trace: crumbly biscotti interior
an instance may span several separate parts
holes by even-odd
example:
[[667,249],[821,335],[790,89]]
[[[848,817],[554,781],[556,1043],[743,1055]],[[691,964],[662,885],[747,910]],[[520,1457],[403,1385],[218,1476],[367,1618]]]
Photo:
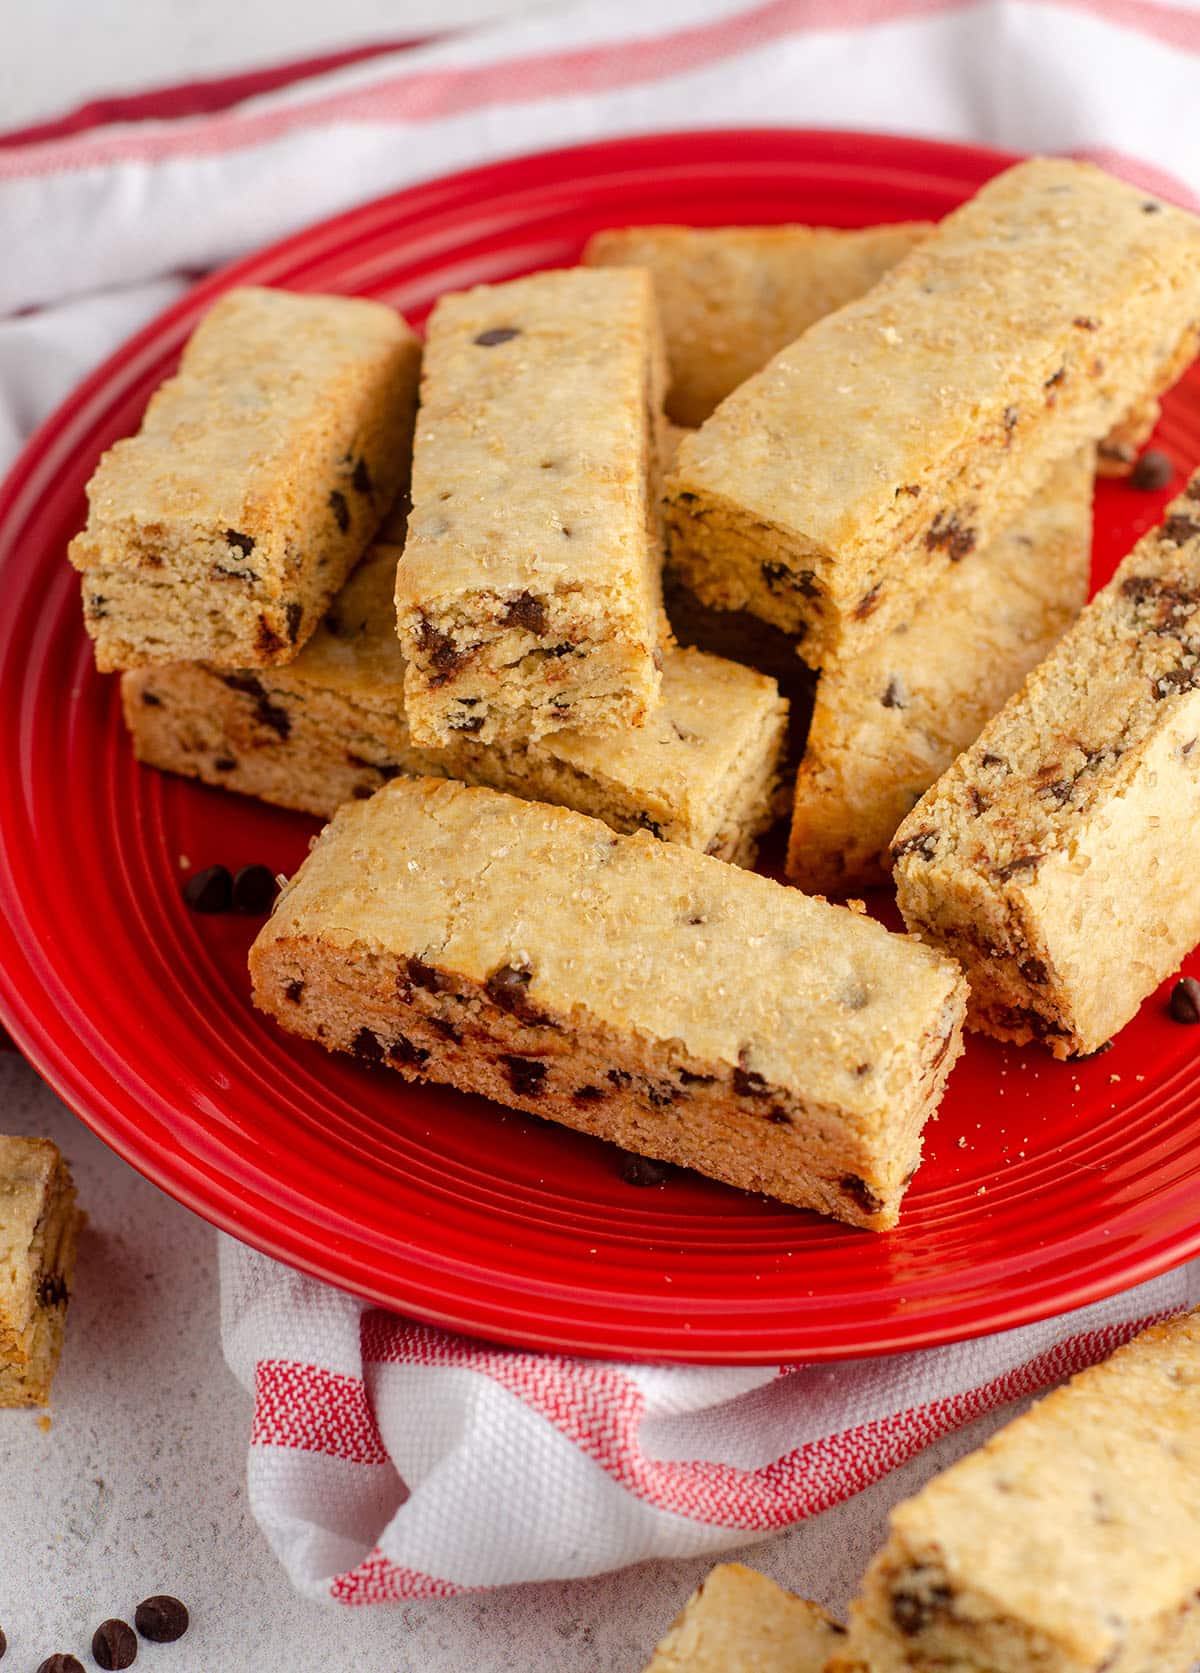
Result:
[[370,800],[342,808],[282,897],[250,954],[255,1002],[292,1031],[418,1076],[444,1081],[739,1185],[873,1229],[891,1225],[920,1153],[920,1135],[959,1049],[958,1021],[965,997],[956,965],[867,919],[641,832],[624,838],[582,815],[442,781],[396,780]]
[[902,621],[852,659],[820,676],[804,759],[796,781],[787,866],[789,878],[811,892],[835,894],[885,883],[890,869],[889,844],[906,815],[1065,632],[1086,601],[1090,569],[1093,466],[1090,448],[1055,472],[1045,491],[973,562],[954,567],[918,602],[910,620]]
[[817,1605],[797,1596],[767,1577],[738,1563],[719,1564],[700,1584],[657,1647],[644,1673],[823,1673],[827,1659],[845,1640],[844,1628]]
[[1059,1056],[1086,1054],[1105,1043],[1200,938],[1200,899],[1192,881],[1192,830],[1200,811],[1200,481],[1194,479],[1160,527],[1144,537],[1054,650],[901,824],[892,849],[900,904],[909,926],[959,959],[970,976],[972,1024],[1005,1040],[1041,1039]]
[[71,561],[81,570],[85,617],[102,670],[181,660],[209,660],[229,667],[271,665],[290,660],[314,629],[408,475],[420,343],[392,309],[366,301],[247,288],[230,292],[210,310],[185,349],[180,371],[153,395],[138,433],[109,449],[90,483],[88,527],[70,544]]
[[73,1183],[57,1148],[48,1140],[0,1136],[0,1408],[46,1404],[60,1354],[73,1275],[79,1222]]
[[1189,1666],[1200,1650],[1200,1318],[1191,1314],[1150,1328],[1104,1363],[1076,1376],[892,1511],[890,1539],[871,1565],[852,1611],[845,1661],[883,1673],[956,1669],[993,1673],[1141,1673]]

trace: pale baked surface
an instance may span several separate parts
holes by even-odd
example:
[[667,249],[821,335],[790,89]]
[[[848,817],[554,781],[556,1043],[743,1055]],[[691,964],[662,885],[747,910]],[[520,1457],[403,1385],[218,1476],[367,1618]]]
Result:
[[892,1511],[890,1539],[869,1568],[851,1615],[849,1641],[835,1663],[884,1673],[952,1669],[982,1673],[1184,1673],[1200,1652],[1200,1320],[1193,1314],[1151,1328],[1100,1365],[1075,1377]]
[[399,548],[378,546],[359,565],[297,660],[284,669],[232,672],[190,663],[128,673],[121,682],[125,716],[139,760],[328,818],[345,799],[366,797],[398,773],[444,775],[587,812],[624,832],[639,828],[740,864],[752,864],[759,836],[780,813],[780,780],[788,708],[774,682],[746,667],[692,650],[670,649],[664,657],[661,695],[644,726],[599,738],[567,730],[533,743],[482,744],[463,734],[447,747],[419,748],[411,738],[403,707],[404,658],[395,630],[393,588]]
[[652,1656],[644,1673],[822,1673],[828,1658],[844,1641],[844,1629],[820,1607],[791,1593],[764,1575],[736,1563],[719,1564],[696,1589]]
[[677,424],[695,426],[703,422],[730,393],[818,319],[862,295],[931,229],[924,221],[846,230],[798,225],[708,228],[649,226],[601,231],[590,239],[581,258],[588,265],[649,268],[653,276],[668,361],[667,414]]
[[295,1033],[390,1065],[408,1077],[439,1080],[612,1140],[628,1148],[876,1230],[895,1224],[901,1196],[920,1158],[920,1133],[959,1051],[965,985],[954,962],[868,919],[642,832],[622,837],[583,815],[445,781],[396,779],[368,802],[346,804],[327,827],[256,941],[250,957],[255,1003]]
[[852,659],[820,676],[805,753],[797,777],[787,864],[788,877],[810,892],[837,893],[884,883],[890,868],[889,843],[914,804],[1053,647],[1086,602],[1090,569],[1093,456],[1091,448],[1054,472],[1046,487],[1006,531],[970,562],[953,567],[916,607],[910,619],[899,622]]
[[208,311],[184,350],[180,370],[153,395],[138,432],[107,451],[88,486],[88,526],[69,546],[70,561],[82,572],[85,621],[102,671],[182,660],[208,660],[233,668],[288,662],[308,638],[407,478],[420,354],[419,341],[393,309],[374,302],[247,287],[228,292]]
[[1200,938],[1200,892],[1195,887],[1194,836],[1200,805],[1200,475],[1169,507],[1166,522],[1139,542],[1059,644],[901,824],[892,847],[900,906],[910,927],[957,956],[969,974],[973,1025],[1008,1041],[1042,1039],[1058,1057],[1090,1053],[1111,1037]]
[[741,387],[680,448],[666,486],[672,567],[700,599],[723,608],[747,608],[804,640],[805,659],[823,666],[859,647],[909,608],[911,597],[951,563],[971,561],[1044,483],[1052,465],[1099,439],[1138,402],[1158,392],[1194,351],[1200,307],[1200,223],[1085,164],[1042,158],[1010,168],[944,221],[865,296],[821,320]]
[[414,738],[422,744],[445,744],[464,731],[483,741],[536,738],[569,727],[596,733],[643,723],[659,693],[662,635],[658,482],[664,361],[650,277],[644,270],[557,270],[441,298],[429,320],[416,433],[408,539],[396,579],[397,626],[406,657],[406,707]]
[[56,1145],[46,1139],[0,1136],[0,1408],[46,1404],[60,1354],[75,1261],[77,1235],[81,1217],[76,1209],[73,1183]]

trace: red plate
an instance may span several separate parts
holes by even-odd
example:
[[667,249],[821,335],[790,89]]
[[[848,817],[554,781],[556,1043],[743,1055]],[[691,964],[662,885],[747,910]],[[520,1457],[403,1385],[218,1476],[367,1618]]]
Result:
[[[0,494],[0,546],[5,604],[0,631],[0,1015],[33,1062],[102,1137],[153,1180],[220,1226],[291,1263],[406,1313],[496,1339],[591,1354],[701,1361],[828,1359],[936,1344],[1046,1316],[1146,1278],[1199,1251],[1200,1100],[1193,1063],[1200,1034],[1169,1022],[1160,991],[1107,1054],[1071,1067],[973,1037],[930,1138],[898,1232],[874,1238],[690,1176],[640,1190],[621,1181],[615,1152],[600,1143],[457,1094],[419,1088],[287,1038],[251,1009],[245,963],[253,923],[191,916],[180,901],[181,864],[264,862],[289,873],[302,858],[315,823],[136,767],[120,727],[116,681],[94,673],[64,544],[84,519],[83,487],[105,445],[130,431],[200,313],[228,284],[246,281],[383,296],[417,319],[441,290],[573,261],[592,230],[629,221],[766,222],[789,219],[848,225],[943,214],[1011,159],[991,152],[890,138],[771,131],[677,135],[610,142],[502,164],[403,192],[305,232],[202,283],[93,375],[35,437]],[[1099,492],[1098,576],[1103,579],[1165,499],[1106,484]],[[1179,461],[1200,459],[1200,379],[1194,375],[1168,402],[1160,439]]]

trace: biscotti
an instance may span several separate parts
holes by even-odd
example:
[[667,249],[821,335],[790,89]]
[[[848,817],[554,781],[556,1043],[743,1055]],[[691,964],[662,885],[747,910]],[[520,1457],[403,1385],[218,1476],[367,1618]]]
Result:
[[643,832],[624,837],[584,815],[446,781],[397,779],[369,800],[343,806],[283,893],[249,955],[255,1003],[292,1032],[416,1077],[448,1083],[725,1181],[874,1230],[891,1226],[920,1155],[921,1135],[959,1050],[965,986],[954,962],[861,916]]
[[724,608],[747,608],[803,640],[805,660],[825,667],[897,620],[946,567],[982,550],[1045,482],[1052,466],[1102,437],[1135,403],[1155,394],[1194,350],[1200,310],[1200,222],[1081,162],[1038,159],[1007,170],[944,221],[865,296],[818,322],[726,400],[709,421],[682,443],[666,486],[672,568],[703,601]]
[[420,354],[419,342],[394,309],[369,301],[244,287],[227,293],[205,316],[184,351],[179,371],[152,397],[138,433],[108,450],[88,486],[89,514],[86,528],[69,546],[70,561],[81,571],[85,621],[102,671],[182,660],[206,660],[228,667],[258,667],[289,661],[308,637],[371,537],[408,474]]
[[909,927],[961,960],[971,981],[971,1022],[986,1032],[1017,1043],[1041,1038],[1059,1058],[1092,1052],[1107,1041],[1200,938],[1200,895],[1195,882],[1194,835],[1200,808],[1200,475],[1169,508],[1165,523],[1142,539],[1048,657],[900,825],[892,849],[899,902]]
[[380,544],[362,561],[295,662],[282,669],[233,672],[195,663],[128,672],[121,681],[125,717],[140,761],[326,818],[345,800],[365,797],[398,774],[443,775],[578,809],[624,832],[640,828],[742,865],[752,864],[760,834],[777,818],[787,707],[774,682],[746,667],[689,649],[665,652],[661,695],[644,726],[599,738],[565,730],[534,743],[482,744],[465,734],[444,748],[419,748],[411,739],[403,708],[404,657],[396,635],[392,594],[399,549]]
[[851,1615],[849,1637],[829,1665],[843,1673],[945,1673],[1183,1673],[1200,1653],[1200,1318],[1195,1313],[1152,1327],[1100,1365],[1075,1377],[892,1511],[889,1541],[869,1568]]
[[73,1279],[80,1216],[76,1208],[74,1185],[57,1147],[47,1139],[0,1136],[0,1408],[46,1404],[61,1351],[68,1303]]
[[605,230],[591,237],[582,260],[596,266],[645,267],[652,272],[670,373],[665,410],[679,425],[698,426],[736,388],[818,319],[862,295],[930,230],[930,223],[901,223],[848,230],[796,225],[706,228],[651,226]]
[[798,771],[787,863],[788,877],[810,892],[835,894],[885,882],[890,865],[889,844],[902,821],[933,782],[975,738],[1077,616],[1087,597],[1091,550],[1092,456],[1091,449],[1054,472],[1049,483],[1009,528],[969,563],[954,567],[916,606],[910,620],[900,621],[858,655],[820,676],[803,760]]
[[820,1607],[791,1593],[764,1575],[734,1562],[717,1566],[696,1589],[657,1648],[644,1673],[823,1673],[827,1661],[844,1641],[844,1629]]
[[484,741],[533,739],[567,728],[596,733],[644,723],[659,694],[663,631],[658,491],[665,366],[650,277],[643,270],[571,270],[549,272],[441,298],[430,317],[416,433],[408,539],[396,577],[397,626],[406,657],[405,702],[414,740],[423,745],[449,743],[462,732]]

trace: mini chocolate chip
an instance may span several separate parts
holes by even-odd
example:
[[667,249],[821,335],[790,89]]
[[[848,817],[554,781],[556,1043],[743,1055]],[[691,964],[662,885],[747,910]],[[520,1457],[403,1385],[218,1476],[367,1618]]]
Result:
[[1061,779],[1039,787],[1038,794],[1045,795],[1051,798],[1061,807],[1071,800],[1074,784],[1073,780]]
[[1131,485],[1140,490],[1151,492],[1160,490],[1168,484],[1174,473],[1174,464],[1166,453],[1158,449],[1149,449],[1140,456],[1129,477]]
[[791,1125],[791,1117],[783,1107],[777,1104],[771,1107],[766,1113],[766,1118],[770,1123],[778,1125]]
[[646,830],[659,840],[663,840],[663,829],[660,823],[650,817],[648,813],[640,812],[637,819],[637,827]]
[[350,524],[350,512],[348,503],[344,494],[339,490],[335,489],[330,492],[328,500],[329,507],[340,532],[344,534],[348,532]]
[[1061,367],[1045,381],[1044,387],[1049,390],[1054,390],[1064,382],[1066,377],[1066,367]]
[[1162,205],[1151,200],[1146,200],[1141,206],[1142,212],[1146,214],[1158,213],[1161,212]]
[[1200,1023],[1200,981],[1192,977],[1185,977],[1178,981],[1172,991],[1168,1007],[1171,1018],[1178,1023],[1189,1025]]
[[67,1301],[69,1294],[65,1279],[61,1273],[43,1273],[38,1280],[37,1289],[37,1303],[44,1308],[60,1305]]
[[1098,327],[1099,322],[1094,317],[1088,316],[1077,316],[1073,321],[1074,326],[1080,329],[1088,331],[1095,331]]
[[447,992],[453,984],[443,972],[416,956],[407,958],[405,967],[408,980],[413,986],[432,993]]
[[489,328],[472,339],[475,345],[487,347],[496,346],[511,340],[520,335],[519,328],[506,327]]
[[898,676],[892,676],[880,700],[884,707],[889,708],[904,709],[908,702],[908,693],[903,679]]
[[283,641],[267,619],[265,615],[259,614],[256,634],[256,648],[260,654],[266,657],[274,655],[283,645]]
[[452,732],[467,734],[476,734],[482,730],[486,716],[453,715],[449,721],[449,728]]
[[740,1066],[733,1070],[733,1089],[736,1094],[743,1097],[764,1097],[769,1095],[770,1089],[764,1077],[759,1073]]
[[259,916],[266,914],[273,904],[277,891],[274,873],[264,864],[251,864],[239,869],[233,879],[232,898],[234,909],[245,914]]
[[500,967],[488,977],[485,985],[488,996],[499,1008],[511,1014],[521,1014],[527,1004],[527,990],[532,978],[532,971],[528,968],[507,964]]
[[1030,957],[1018,963],[1018,970],[1028,983],[1039,986],[1045,985],[1049,979],[1049,971],[1044,961],[1035,957]]
[[253,551],[256,543],[254,538],[232,529],[226,529],[224,538],[227,544],[238,549],[244,557],[248,557]]
[[615,1086],[625,1089],[631,1082],[633,1077],[627,1070],[615,1068],[607,1071],[607,1079]]
[[841,1190],[867,1215],[878,1213],[884,1207],[884,1202],[859,1175],[848,1174],[841,1177],[839,1184]]
[[456,1044],[461,1042],[462,1036],[460,1029],[449,1019],[438,1017],[430,1017],[428,1021],[430,1026],[443,1038]]
[[1010,406],[1005,408],[1003,415],[1003,423],[1006,431],[1011,431],[1015,426],[1019,419],[1019,409],[1015,406]]
[[233,902],[233,879],[228,869],[223,865],[212,865],[192,874],[184,885],[183,896],[186,904],[194,911],[205,914],[219,914],[230,910]]
[[996,766],[1002,766],[1006,765],[1005,759],[998,755],[988,752],[984,752],[980,758],[980,765],[983,767]]
[[891,1601],[891,1615],[898,1629],[906,1636],[912,1637],[924,1631],[940,1616],[948,1612],[953,1595],[948,1586],[939,1583],[910,1590],[900,1586],[893,1590]]
[[691,1072],[683,1067],[677,1070],[679,1081],[685,1085],[710,1085],[715,1083],[716,1077],[709,1074]]
[[[364,1026],[357,1033],[351,1043],[350,1050],[357,1057],[364,1061],[375,1063],[382,1061],[383,1055],[383,1048],[377,1036],[369,1029]],[[140,1620],[137,1625],[142,1631]]]
[[778,561],[765,561],[760,565],[763,578],[769,590],[774,593],[782,589],[798,592],[802,596],[812,598],[819,596],[819,589],[816,584],[814,572],[809,569],[794,571],[787,565]]
[[138,1631],[143,1637],[153,1642],[162,1643],[174,1642],[188,1630],[189,1616],[186,1606],[178,1599],[169,1595],[155,1595],[139,1604],[135,1612],[135,1624]]
[[623,1153],[620,1168],[620,1177],[625,1183],[637,1187],[656,1187],[665,1182],[671,1175],[674,1170],[670,1164],[633,1153]]
[[938,512],[926,534],[924,544],[927,550],[944,550],[952,561],[958,562],[975,548],[977,536],[974,529],[962,524],[957,513]]
[[1042,853],[1032,852],[1031,853],[1015,857],[1007,863],[996,868],[995,875],[1000,881],[1006,881],[1023,872],[1035,871],[1043,858]]
[[123,1620],[113,1618],[103,1621],[92,1637],[92,1654],[99,1667],[109,1673],[130,1667],[136,1659],[138,1650],[137,1639],[133,1629]]
[[970,786],[967,791],[967,795],[972,814],[978,818],[987,808],[989,804],[976,786]]
[[87,600],[87,613],[90,619],[97,620],[106,618],[107,614],[106,606],[108,601],[106,597],[98,594],[90,594]]
[[285,988],[285,996],[291,1003],[299,1003],[304,992],[305,981],[297,979],[288,983]]
[[163,699],[151,690],[143,689],[140,695],[140,699],[143,705],[149,707],[159,707],[163,706]]
[[863,595],[855,606],[852,613],[854,619],[859,620],[866,619],[874,610],[877,606],[881,589],[881,584],[876,584]]
[[914,497],[918,497],[921,493],[921,487],[917,484],[907,484],[899,486],[895,491],[895,498],[902,494]]
[[234,771],[237,766],[237,762],[233,757],[225,756],[219,756],[214,758],[213,763],[213,770],[220,773],[226,773]]
[[293,601],[286,606],[285,615],[286,630],[290,643],[295,644],[297,640],[303,616],[303,608],[300,603]]
[[894,862],[911,855],[926,861],[932,861],[935,856],[938,838],[938,833],[932,828],[925,828],[908,837],[902,842],[892,847],[891,856]]
[[74,1655],[63,1653],[55,1653],[41,1661],[35,1673],[86,1673],[82,1664]]
[[425,616],[421,616],[417,624],[416,637],[418,648],[428,654],[433,666],[443,674],[448,674],[459,666],[463,657],[450,635],[438,629]]
[[372,481],[365,459],[360,458],[356,463],[353,470],[351,481],[354,490],[360,494],[369,496],[373,491]]
[[526,590],[506,604],[501,625],[522,628],[539,637],[545,633],[548,623],[548,617],[545,604]]
[[608,1094],[604,1088],[590,1084],[586,1084],[575,1089],[572,1096],[575,1102],[581,1103],[598,1102],[606,1098]]
[[548,1066],[538,1059],[515,1055],[502,1055],[499,1060],[505,1066],[512,1089],[519,1096],[536,1097],[541,1094]]
[[1185,515],[1176,514],[1166,519],[1162,526],[1161,537],[1178,545],[1182,545],[1200,533],[1200,524]]
[[398,1035],[387,1047],[387,1057],[392,1061],[414,1067],[421,1067],[428,1061],[429,1055],[428,1050],[418,1047],[404,1035]]

